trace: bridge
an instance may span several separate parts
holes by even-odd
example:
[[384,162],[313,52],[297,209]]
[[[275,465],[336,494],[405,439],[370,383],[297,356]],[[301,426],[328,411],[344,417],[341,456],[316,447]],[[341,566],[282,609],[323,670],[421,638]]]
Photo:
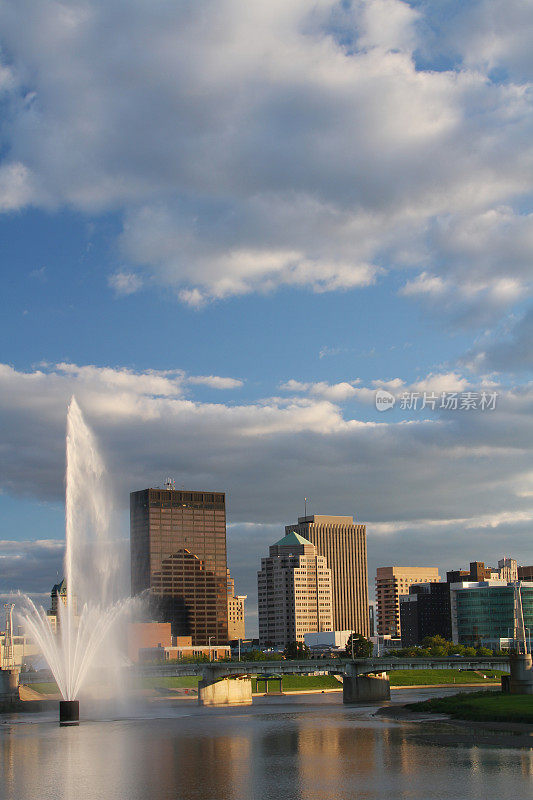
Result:
[[376,658],[342,659],[259,661],[229,661],[142,665],[135,668],[136,674],[144,676],[160,677],[200,676],[198,700],[201,705],[238,705],[251,703],[251,677],[265,675],[306,675],[318,672],[343,676],[343,702],[347,704],[372,700],[390,699],[390,685],[387,673],[397,670],[457,669],[478,671],[509,670],[509,657],[490,657],[402,658],[390,656]]

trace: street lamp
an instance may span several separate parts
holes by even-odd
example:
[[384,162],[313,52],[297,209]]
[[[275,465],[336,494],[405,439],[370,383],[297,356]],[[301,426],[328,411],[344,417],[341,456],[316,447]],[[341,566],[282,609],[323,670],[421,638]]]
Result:
[[238,660],[240,663],[241,659],[241,640],[239,637],[238,642]]
[[212,657],[211,642],[214,637],[213,636],[209,636],[209,659],[210,663],[212,661]]

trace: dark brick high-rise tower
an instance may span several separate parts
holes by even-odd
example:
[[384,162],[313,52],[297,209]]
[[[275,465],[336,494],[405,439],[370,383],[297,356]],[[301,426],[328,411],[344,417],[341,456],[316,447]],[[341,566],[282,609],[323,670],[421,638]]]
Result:
[[225,493],[174,490],[169,483],[165,489],[153,488],[132,492],[130,498],[131,587],[133,596],[150,589],[150,603],[152,614],[161,621],[171,622],[173,636],[191,635],[193,645],[208,645],[211,636],[211,644],[226,644],[228,638],[227,571]]

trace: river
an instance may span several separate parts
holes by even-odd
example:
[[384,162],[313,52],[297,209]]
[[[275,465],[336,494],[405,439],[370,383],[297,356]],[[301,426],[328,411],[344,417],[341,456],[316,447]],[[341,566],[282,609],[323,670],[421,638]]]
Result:
[[[0,796],[8,800],[333,800],[479,800],[530,797],[532,793],[533,749],[483,744],[453,735],[456,729],[445,723],[393,720],[374,715],[379,706],[343,707],[340,693],[254,699],[253,707],[201,709],[191,700],[155,706],[136,717],[118,719],[88,718],[77,728],[59,728],[55,715],[22,715],[0,718],[1,771]],[[444,689],[414,690],[393,691],[393,704],[447,693]]]

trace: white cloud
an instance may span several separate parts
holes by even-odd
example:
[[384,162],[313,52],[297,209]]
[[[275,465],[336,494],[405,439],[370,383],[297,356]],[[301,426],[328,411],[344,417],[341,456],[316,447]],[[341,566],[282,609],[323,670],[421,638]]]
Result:
[[137,292],[143,287],[143,279],[138,275],[131,272],[117,272],[109,276],[108,283],[119,295],[129,295]]
[[487,344],[480,346],[467,355],[466,360],[470,359],[469,365],[472,370],[478,372],[485,370],[494,370],[498,372],[519,372],[533,369],[533,309],[529,308],[524,315],[514,322],[509,335],[504,337],[499,341],[492,340]]
[[459,3],[447,1],[436,4],[425,3],[425,11],[428,15],[430,24],[434,24],[438,32],[442,47],[458,55],[467,66],[486,71],[502,69],[523,81],[533,78],[533,60],[530,46],[533,34],[533,10],[530,3],[522,0],[473,0],[467,3]]
[[354,399],[366,404],[375,404],[376,389],[383,389],[399,396],[402,392],[431,393],[439,394],[443,392],[462,392],[471,386],[471,382],[456,372],[448,372],[446,373],[431,373],[420,380],[408,384],[403,380],[399,378],[388,380],[373,380],[371,387],[361,385],[360,379],[330,384],[323,382],[302,382],[292,379],[280,385],[282,390],[294,393],[305,393],[311,396],[324,398],[336,403],[340,403]]
[[311,383],[307,383],[295,380],[296,379],[291,379],[279,385],[283,391],[294,392],[305,392],[309,390],[312,385]]
[[0,166],[0,211],[12,211],[17,210],[38,200],[35,192],[31,174],[29,169],[23,163],[17,162],[15,163],[5,163]]
[[[74,392],[104,447],[113,480],[120,485],[123,501],[129,490],[171,474],[190,485],[226,486],[232,495],[232,519],[271,521],[292,499],[312,491],[337,508],[355,505],[364,518],[406,520],[430,517],[464,518],[497,512],[523,511],[526,497],[516,498],[517,475],[522,479],[531,441],[531,391],[526,388],[508,391],[501,386],[497,412],[476,415],[475,421],[467,414],[401,423],[366,423],[342,413],[338,405],[319,396],[265,400],[236,405],[192,401],[181,396],[182,373],[135,373],[129,370],[63,365],[23,373],[4,365],[0,370],[0,417],[5,434],[1,457],[5,491],[58,499],[62,492],[64,415],[69,396]],[[462,386],[462,379],[453,374],[428,377],[427,386]],[[377,488],[385,482],[390,493],[385,513]]]
[[211,376],[190,376],[186,381],[191,384],[205,385],[211,388],[224,390],[241,388],[244,382],[241,380],[228,377],[224,377],[209,375]]
[[[533,387],[500,388],[497,410],[492,413],[439,415],[402,422],[365,423],[341,411],[339,405],[318,395],[251,401],[237,405],[192,401],[179,394],[188,377],[182,371],[139,373],[128,370],[64,364],[23,373],[4,364],[0,369],[0,422],[3,432],[0,460],[1,490],[16,496],[60,501],[64,490],[64,431],[67,402],[74,392],[98,440],[108,467],[107,479],[120,508],[127,507],[129,491],[160,483],[169,474],[182,486],[225,490],[228,496],[230,566],[237,575],[239,590],[250,593],[250,609],[255,603],[255,569],[259,557],[282,532],[282,525],[296,519],[306,496],[312,513],[356,514],[358,519],[367,523],[370,576],[377,565],[389,563],[436,563],[451,568],[478,557],[486,561],[508,552],[531,563],[531,470]],[[30,591],[47,591],[60,562],[60,544],[40,543],[30,559],[31,545],[7,544],[0,551],[0,591],[20,587]],[[456,373],[427,376],[427,386],[461,386],[463,378]],[[373,394],[376,389],[354,386]],[[398,379],[388,383],[400,388]]]
[[40,600],[46,608],[52,586],[62,574],[62,564],[64,553],[64,540],[37,540],[27,541],[0,540],[0,592],[15,592],[19,590],[33,593],[42,593]]
[[[109,278],[111,287],[120,295],[153,285],[172,286],[179,300],[197,308],[212,300],[295,285],[320,293],[369,286],[393,268],[417,270],[404,291],[423,301],[440,296],[444,310],[452,314],[454,291],[475,320],[500,314],[526,289],[533,247],[530,215],[524,212],[531,194],[532,137],[531,60],[526,49],[532,14],[515,1],[446,2],[446,12],[426,3],[414,7],[400,0],[359,0],[348,5],[328,0],[313,5],[301,0],[240,3],[230,0],[197,3],[129,0],[75,0],[68,6],[34,0],[5,0],[0,9],[0,39],[10,60],[2,85],[8,99],[4,131],[6,159],[0,170],[0,209],[13,210],[32,204],[54,209],[65,205],[91,213],[119,212],[124,222],[119,244],[127,265]],[[418,55],[430,51],[455,65],[447,70],[422,65]],[[492,81],[490,70],[507,69],[506,81]]]
[[281,385],[282,390],[293,392],[309,392],[311,395],[324,398],[333,402],[342,402],[356,396],[356,391],[353,384],[359,381],[349,382],[345,381],[334,384],[328,384],[327,382],[303,383],[292,379]]

